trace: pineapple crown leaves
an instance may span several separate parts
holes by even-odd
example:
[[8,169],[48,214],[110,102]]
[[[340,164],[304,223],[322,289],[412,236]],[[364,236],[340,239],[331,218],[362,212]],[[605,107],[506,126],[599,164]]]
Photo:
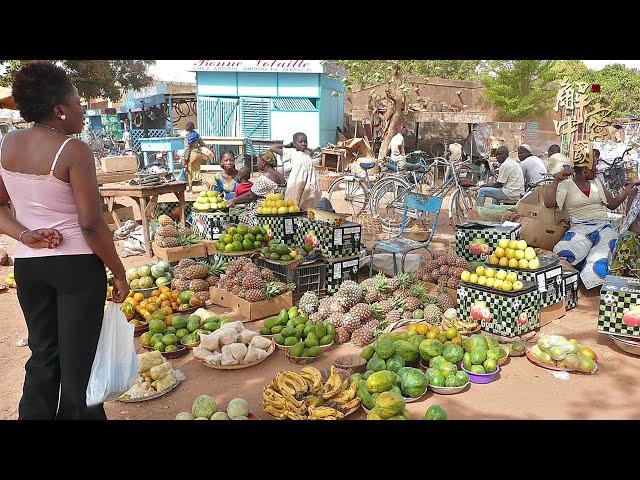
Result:
[[375,290],[381,293],[387,292],[389,288],[388,283],[388,278],[381,272],[372,278],[374,278],[373,286],[374,285]]

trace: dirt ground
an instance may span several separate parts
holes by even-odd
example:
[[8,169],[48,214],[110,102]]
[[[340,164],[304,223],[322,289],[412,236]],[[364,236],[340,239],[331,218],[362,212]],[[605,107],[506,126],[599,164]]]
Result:
[[[428,406],[433,403],[442,404],[451,419],[640,419],[640,384],[636,382],[640,359],[619,350],[609,337],[598,334],[596,328],[599,294],[598,288],[588,293],[580,291],[579,306],[561,318],[543,327],[541,332],[559,334],[574,338],[593,349],[599,357],[599,371],[594,375],[570,374],[568,381],[556,378],[554,372],[536,366],[523,357],[510,359],[495,382],[487,385],[472,384],[470,389],[461,394],[451,396],[437,395],[430,391],[422,400],[407,405],[412,419],[422,418]],[[252,413],[259,419],[271,419],[261,408],[262,387],[271,381],[278,371],[285,369],[299,370],[299,366],[290,363],[281,350],[276,350],[268,359],[256,367],[232,371],[213,370],[203,366],[190,355],[172,361],[173,367],[183,371],[187,379],[168,395],[146,402],[128,404],[110,401],[105,407],[109,419],[159,420],[172,419],[181,411],[190,411],[193,400],[200,394],[211,394],[222,407],[233,398],[241,396],[248,401]],[[14,288],[0,295],[0,316],[3,320],[0,330],[0,371],[4,372],[3,387],[0,391],[0,419],[16,419],[24,378],[24,366],[30,354],[29,347],[18,347],[17,342],[28,334]],[[360,351],[357,347],[347,344],[334,347],[311,365],[320,369],[328,368],[336,357]],[[442,214],[434,244],[438,253],[454,240],[451,227]],[[126,268],[147,263],[147,257],[138,256],[122,259]],[[14,240],[0,236],[10,255],[13,251]],[[0,280],[12,271],[12,267],[0,267]],[[259,331],[262,322],[250,322],[246,327]],[[349,418],[366,419],[364,412],[358,411]],[[136,338],[138,350],[143,352]]]

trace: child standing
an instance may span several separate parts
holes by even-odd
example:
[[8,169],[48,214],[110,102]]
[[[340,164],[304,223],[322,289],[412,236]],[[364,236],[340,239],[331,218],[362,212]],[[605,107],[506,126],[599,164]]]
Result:
[[253,184],[250,180],[251,172],[247,167],[240,169],[238,173],[237,180],[237,184],[235,188],[234,197],[236,198],[245,193],[251,190]]

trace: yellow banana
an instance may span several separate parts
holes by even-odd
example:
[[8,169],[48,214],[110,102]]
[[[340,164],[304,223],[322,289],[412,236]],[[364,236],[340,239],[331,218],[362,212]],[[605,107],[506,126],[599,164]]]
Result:
[[325,383],[322,395],[324,399],[329,399],[335,396],[339,393],[342,388],[342,379],[337,369],[332,364],[331,369],[331,373],[326,383]]
[[296,408],[300,408],[300,407],[304,406],[304,402],[301,401],[296,399],[294,395],[292,395],[287,391],[283,390],[282,393],[283,397],[291,404]]
[[281,394],[285,395],[285,393],[291,396],[293,396],[297,393],[295,388],[285,380],[287,379],[282,375],[278,374],[277,382],[278,386],[278,388]]
[[265,411],[277,418],[285,418],[287,413],[283,410],[275,408],[274,406],[269,404],[266,404],[262,406],[265,410]]
[[289,380],[289,383],[293,383],[296,389],[300,393],[305,393],[309,390],[306,382],[304,378],[300,375],[295,372],[286,371],[284,375],[287,380]]
[[304,367],[301,371],[301,375],[306,381],[308,385],[310,390],[314,392],[318,392],[322,387],[322,376],[320,371],[312,367]]
[[345,415],[333,408],[329,407],[319,406],[321,407],[309,407],[308,410],[310,416],[317,418],[322,418],[326,417],[331,416],[338,418],[344,418]]
[[292,420],[306,420],[308,416],[304,415],[300,415],[296,413],[291,411],[287,411],[286,414],[286,418]]
[[307,413],[307,408],[304,402],[301,406],[297,406],[291,403],[292,402],[287,402],[285,409],[286,411],[290,411],[300,415],[306,415]]
[[[358,381],[354,380],[350,383],[349,387],[344,390],[335,400],[339,404],[343,404],[349,402],[354,399],[357,394],[358,386],[359,386]],[[349,382],[344,382],[345,384]]]
[[361,401],[360,398],[356,397],[354,398],[348,402],[339,405],[339,410],[345,414],[356,408],[360,406]]

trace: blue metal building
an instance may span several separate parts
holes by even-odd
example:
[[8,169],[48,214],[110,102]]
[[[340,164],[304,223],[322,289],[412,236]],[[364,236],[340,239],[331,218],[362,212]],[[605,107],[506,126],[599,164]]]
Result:
[[196,71],[197,117],[197,128],[202,137],[234,137],[247,139],[248,153],[255,154],[261,149],[252,147],[251,140],[281,140],[288,144],[295,132],[301,131],[307,133],[309,148],[323,147],[328,142],[335,143],[337,138],[336,127],[343,127],[344,91],[343,81],[326,76],[324,62],[307,60],[201,60],[195,62],[192,71]]

